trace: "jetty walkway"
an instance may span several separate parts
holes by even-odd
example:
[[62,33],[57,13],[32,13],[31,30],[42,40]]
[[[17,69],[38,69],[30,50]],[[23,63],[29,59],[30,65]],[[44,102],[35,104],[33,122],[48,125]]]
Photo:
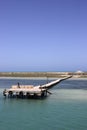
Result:
[[62,81],[68,79],[72,77],[73,76],[67,76],[67,77],[60,79],[58,79],[49,83],[45,84],[40,87],[44,88],[49,89],[51,88]]
[[19,98],[39,98],[46,97],[48,92],[50,95],[51,93],[47,90],[53,87],[55,85],[59,83],[64,80],[71,78],[71,76],[66,77],[61,79],[58,79],[49,83],[42,85],[35,86],[31,85],[21,85],[18,83],[17,85],[13,85],[10,89],[6,89],[3,91],[3,95],[6,97],[11,98],[16,98],[14,97]]

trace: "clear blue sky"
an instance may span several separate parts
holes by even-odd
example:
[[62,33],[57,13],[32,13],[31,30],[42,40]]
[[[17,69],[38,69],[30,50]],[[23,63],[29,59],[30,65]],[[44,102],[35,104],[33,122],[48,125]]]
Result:
[[78,70],[87,71],[87,0],[0,0],[0,71],[76,71]]

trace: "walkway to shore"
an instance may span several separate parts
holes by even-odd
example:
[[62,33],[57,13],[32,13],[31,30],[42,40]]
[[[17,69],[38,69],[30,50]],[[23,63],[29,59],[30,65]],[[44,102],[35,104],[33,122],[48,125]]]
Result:
[[73,76],[69,76],[61,79],[58,79],[49,83],[45,84],[41,86],[43,88],[50,89],[50,88],[64,80],[71,78]]

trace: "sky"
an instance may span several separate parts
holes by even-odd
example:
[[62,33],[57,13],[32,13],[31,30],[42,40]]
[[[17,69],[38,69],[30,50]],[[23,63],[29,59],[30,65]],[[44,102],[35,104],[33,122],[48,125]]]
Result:
[[75,71],[79,70],[83,71],[87,71],[87,0],[0,0],[0,72],[9,72],[20,71],[25,72],[34,71],[32,72],[39,71]]

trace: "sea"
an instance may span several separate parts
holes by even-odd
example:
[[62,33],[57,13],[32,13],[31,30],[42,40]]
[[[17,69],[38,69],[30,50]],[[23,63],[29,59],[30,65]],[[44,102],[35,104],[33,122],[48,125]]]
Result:
[[48,80],[45,78],[12,78],[8,77],[10,78],[0,78],[0,130],[87,130],[87,79],[70,79],[63,81],[55,86],[49,90],[52,94],[50,95],[48,94],[47,98],[43,99],[14,99],[6,98],[6,100],[3,96],[3,90],[6,88],[10,88],[12,84],[13,85],[17,84],[18,82],[21,84],[26,84],[41,85],[54,80],[56,79],[48,79]]

